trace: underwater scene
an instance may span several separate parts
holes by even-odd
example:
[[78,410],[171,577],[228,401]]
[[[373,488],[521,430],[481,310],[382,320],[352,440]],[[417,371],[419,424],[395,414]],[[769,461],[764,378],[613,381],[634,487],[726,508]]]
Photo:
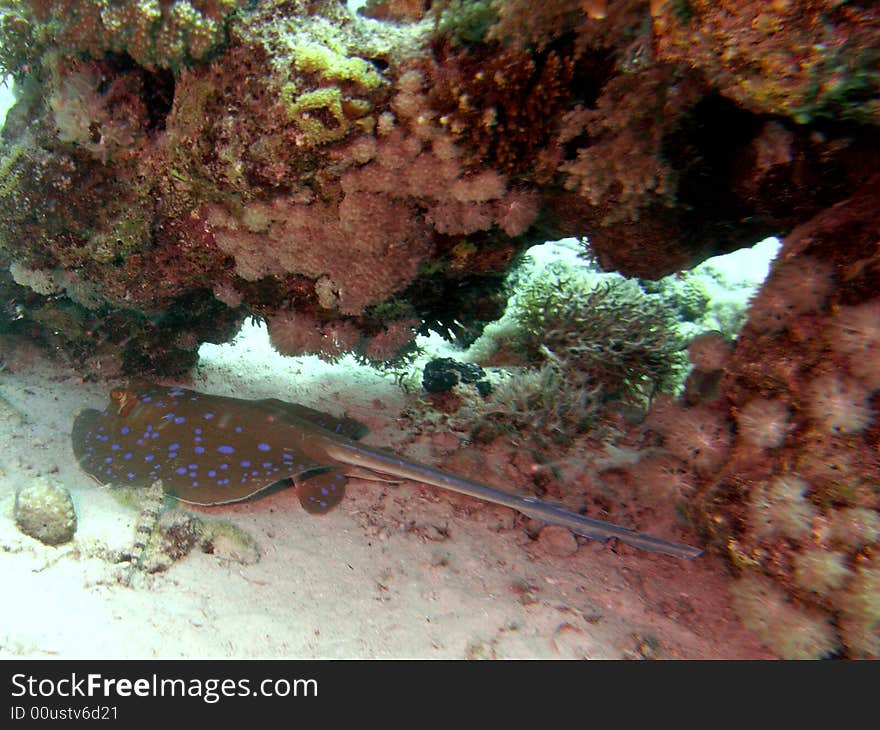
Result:
[[359,0],[1,0],[0,10],[0,381],[0,658],[860,659],[880,654],[880,6],[856,0]]

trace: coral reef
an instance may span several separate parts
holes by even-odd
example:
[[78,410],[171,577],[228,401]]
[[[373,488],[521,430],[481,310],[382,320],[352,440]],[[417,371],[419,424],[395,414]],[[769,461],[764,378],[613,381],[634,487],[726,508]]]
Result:
[[184,63],[204,59],[226,41],[226,20],[236,8],[244,4],[241,0],[175,0],[171,2],[114,2],[110,0],[71,0],[49,3],[38,0],[25,0],[18,3],[10,3],[6,22],[13,24],[14,35],[25,34],[39,41],[30,47],[15,47],[5,60],[6,72],[19,72],[23,65],[36,59],[45,47],[56,47],[71,55],[83,53],[97,58],[106,53],[126,54],[144,68],[175,68]]
[[[521,251],[536,241],[588,233],[594,257],[605,268],[652,279],[791,227],[852,194],[880,156],[867,127],[875,123],[877,17],[861,4],[816,3],[800,17],[787,2],[760,9],[755,2],[724,10],[702,2],[505,2],[458,0],[426,6],[402,0],[369,3],[360,16],[335,0],[286,0],[141,3],[76,0],[52,4],[23,0],[6,4],[0,16],[0,69],[15,76],[19,92],[0,141],[0,267],[29,272],[39,298],[2,285],[4,298],[15,300],[30,336],[85,370],[94,351],[128,372],[179,373],[193,364],[199,342],[227,340],[245,315],[267,318],[284,353],[316,352],[332,358],[347,350],[373,360],[399,356],[416,332],[431,329],[467,344],[500,312],[505,272]],[[766,307],[768,328],[791,313]],[[807,62],[790,75],[780,73],[801,52]],[[852,120],[846,128],[823,121],[832,115]],[[827,42],[804,45],[822,27]],[[699,290],[682,298],[699,310]]]
[[[836,653],[854,657],[880,657],[880,613],[875,558],[880,532],[880,397],[875,369],[869,365],[879,346],[877,320],[880,273],[876,243],[880,234],[875,210],[880,200],[880,178],[873,178],[848,201],[821,213],[786,237],[771,274],[750,306],[749,319],[723,369],[718,400],[710,406],[686,407],[667,403],[649,416],[648,423],[665,437],[665,448],[691,466],[700,478],[689,507],[712,545],[728,558],[740,575],[734,601],[745,623],[753,628],[767,645],[786,657],[818,657]],[[715,428],[725,432],[724,453],[701,464],[702,453],[686,445],[717,433]],[[713,428],[691,436],[711,407]]]
[[826,657],[838,650],[839,644],[836,634],[827,614],[817,610],[798,606],[788,601],[785,592],[768,580],[752,576],[740,578],[733,588],[734,606],[743,619],[743,623],[757,634],[763,642],[781,656],[791,659],[817,659]]
[[683,408],[669,396],[657,398],[648,417],[648,424],[662,434],[665,447],[669,452],[691,467],[700,475],[709,475],[715,473],[726,460],[729,454],[732,440],[729,423],[725,415],[716,408],[705,405]]
[[688,359],[697,370],[707,373],[712,373],[722,370],[728,362],[732,349],[731,345],[720,332],[707,332],[693,339],[688,345]]
[[601,392],[604,399],[642,402],[657,392],[674,389],[680,379],[678,375],[682,362],[682,344],[675,328],[675,316],[659,299],[646,295],[637,283],[620,278],[608,278],[594,283],[586,277],[564,272],[557,276],[550,272],[547,276],[535,279],[518,291],[513,314],[518,326],[512,346],[523,354],[527,362],[536,363],[549,360],[557,364],[565,376]]
[[48,545],[59,545],[70,541],[74,536],[77,525],[76,512],[69,492],[61,483],[44,477],[38,477],[16,491],[13,515],[17,526],[23,533]]
[[785,116],[804,123],[821,117],[851,119],[875,125],[880,123],[880,72],[878,68],[880,16],[874,3],[854,3],[825,0],[800,3],[783,0],[774,3],[706,0],[656,0],[651,3],[658,54],[664,59],[688,61],[712,78],[721,92],[746,107],[760,112]]
[[[494,400],[502,420],[564,439],[601,417],[611,404],[653,405],[642,432],[652,450],[634,470],[672,484],[670,492],[739,574],[735,602],[744,618],[776,652],[793,657],[880,656],[877,549],[880,532],[880,262],[876,211],[880,205],[880,16],[876,3],[836,1],[580,0],[452,0],[436,3],[372,0],[359,15],[335,0],[121,2],[21,0],[0,9],[0,71],[15,76],[17,95],[0,139],[0,330],[4,344],[36,342],[92,376],[183,373],[195,363],[200,342],[228,340],[246,315],[266,319],[274,346],[282,352],[392,360],[411,352],[414,333],[432,330],[468,345],[504,310],[506,273],[531,243],[568,236],[588,237],[589,255],[600,268],[642,278],[642,283],[588,285],[579,279],[545,278],[523,289],[508,321],[494,326],[496,355],[531,367],[502,381]],[[714,306],[708,287],[684,270],[772,234],[786,238],[769,277],[752,300],[743,329],[741,309]],[[686,339],[692,366],[681,399],[652,396],[680,385]],[[196,528],[185,520],[172,530],[182,539]]]
[[750,446],[760,449],[773,449],[781,446],[787,435],[790,424],[790,410],[781,400],[770,400],[762,398],[756,398],[747,403],[735,413],[737,431],[743,441]]
[[595,424],[602,410],[600,388],[591,388],[580,379],[572,379],[556,362],[547,362],[537,368],[530,368],[509,372],[495,389],[492,398],[490,414],[476,429],[477,438],[488,440],[499,433],[511,429],[517,432],[524,432],[537,439],[540,444],[546,437],[556,444],[570,444],[573,437]]

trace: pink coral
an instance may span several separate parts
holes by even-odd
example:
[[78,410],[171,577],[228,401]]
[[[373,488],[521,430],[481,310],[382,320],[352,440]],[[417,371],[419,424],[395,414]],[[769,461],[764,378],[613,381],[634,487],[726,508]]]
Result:
[[795,316],[820,311],[823,307],[833,285],[832,269],[830,265],[814,257],[804,255],[789,261],[777,262],[770,276],[752,302],[750,309],[750,321],[760,332],[777,332],[786,328]]
[[755,632],[762,641],[782,658],[806,660],[826,657],[839,649],[839,642],[835,629],[827,612],[804,606],[792,601],[786,591],[765,576],[750,570],[737,579],[731,590],[734,607],[746,627]]
[[538,213],[538,198],[536,194],[522,191],[513,191],[494,203],[495,218],[499,227],[510,237],[522,235],[534,222]]
[[818,509],[804,496],[809,489],[809,484],[796,475],[785,475],[776,477],[768,483],[754,489],[751,495],[752,523],[756,533],[761,538],[773,538],[782,536],[797,539],[805,538],[810,531]]
[[729,360],[732,350],[732,346],[720,332],[713,331],[704,333],[694,338],[688,345],[688,358],[697,370],[708,373],[723,369]]
[[419,265],[431,252],[429,240],[411,205],[384,195],[353,191],[345,196],[338,207],[322,203],[302,203],[293,198],[280,198],[268,204],[254,203],[238,216],[217,205],[204,208],[205,219],[220,249],[235,258],[236,272],[244,279],[255,281],[268,275],[298,274],[320,282],[322,304],[334,304],[342,314],[360,315],[367,305],[387,298],[407,285],[416,277]]
[[782,401],[758,398],[749,402],[736,413],[737,428],[741,439],[751,446],[761,449],[770,449],[777,448],[782,445],[788,432],[790,411]]
[[851,373],[859,378],[871,389],[880,389],[880,298],[855,306],[842,306],[832,319],[828,334],[828,342],[836,352],[846,358]]
[[705,406],[684,408],[667,396],[656,399],[648,418],[649,425],[657,430],[663,435],[665,448],[671,453],[692,466],[701,474],[709,474],[717,470],[727,458],[732,440],[729,421],[722,414]]
[[854,434],[863,431],[872,420],[873,414],[868,400],[869,390],[854,378],[829,374],[817,378],[808,386],[806,407],[809,414],[823,429],[832,434]]
[[394,359],[409,342],[411,342],[418,322],[414,320],[392,322],[381,332],[371,338],[364,349],[365,358],[376,361],[386,361]]
[[269,318],[268,327],[271,345],[280,353],[287,355],[296,355],[313,354],[334,357],[355,349],[359,338],[359,332],[355,326],[345,322],[335,322],[323,324],[315,317],[307,313],[289,312],[282,312]]
[[426,212],[426,219],[437,232],[448,235],[461,235],[483,230],[489,230],[493,224],[493,213],[491,205],[477,205],[454,202],[444,202],[433,206]]

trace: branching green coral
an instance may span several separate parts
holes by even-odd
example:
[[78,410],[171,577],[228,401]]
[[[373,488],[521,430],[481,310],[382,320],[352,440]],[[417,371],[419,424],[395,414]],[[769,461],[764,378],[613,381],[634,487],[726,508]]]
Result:
[[496,389],[493,399],[494,407],[493,416],[500,416],[520,431],[524,429],[536,435],[547,434],[554,442],[564,443],[569,441],[571,436],[593,425],[599,412],[600,400],[600,387],[591,388],[580,381],[570,379],[558,363],[549,362],[536,369],[530,369],[509,375]]
[[531,283],[518,295],[514,315],[519,325],[514,346],[533,363],[554,359],[570,379],[601,389],[605,398],[641,402],[655,392],[675,389],[684,361],[681,341],[674,328],[675,323],[670,311],[658,300],[645,294],[635,282],[622,279],[609,279],[593,287],[584,279],[568,274],[557,275],[551,273]]

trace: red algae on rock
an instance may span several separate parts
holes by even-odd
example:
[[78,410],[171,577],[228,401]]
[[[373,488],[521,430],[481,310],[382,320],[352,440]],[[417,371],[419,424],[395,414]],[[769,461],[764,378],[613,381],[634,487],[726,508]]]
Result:
[[[857,31],[860,60],[876,45],[876,19],[867,8],[817,2],[794,24],[788,2],[764,8],[760,28],[777,28],[764,41],[796,55],[824,17],[834,42],[807,65],[825,90],[814,100],[805,98],[803,75],[769,93],[758,90],[782,79],[775,66],[747,66],[708,54],[705,40],[722,38],[745,59],[762,51],[753,30],[754,3],[722,18],[707,3],[580,2],[440,4],[432,11],[406,3],[373,3],[366,19],[334,0],[207,3],[186,16],[171,2],[146,26],[141,6],[76,0],[51,10],[35,2],[14,2],[3,18],[1,67],[21,83],[22,94],[8,117],[0,154],[0,230],[3,263],[88,282],[89,297],[65,304],[92,321],[90,341],[63,327],[54,343],[80,364],[83,351],[104,346],[138,372],[180,372],[195,360],[194,350],[164,349],[154,315],[189,342],[225,339],[246,314],[271,317],[293,310],[335,330],[362,334],[327,343],[330,358],[343,346],[371,358],[385,348],[362,349],[377,334],[416,320],[416,329],[475,333],[498,312],[504,274],[517,253],[535,242],[564,235],[589,235],[596,258],[607,268],[654,277],[788,228],[851,193],[873,157],[866,135],[803,126],[833,109],[860,125],[872,125],[874,76],[863,63],[835,85],[836,58],[854,47],[843,35]],[[129,322],[134,335],[121,347],[106,335],[110,319]],[[19,308],[40,339],[53,339],[27,303]],[[37,301],[42,309],[62,307],[57,298]],[[265,293],[284,289],[287,298],[270,302]],[[74,28],[62,9],[82,19]],[[189,314],[197,301],[198,327]],[[69,282],[62,299],[79,288]]]

